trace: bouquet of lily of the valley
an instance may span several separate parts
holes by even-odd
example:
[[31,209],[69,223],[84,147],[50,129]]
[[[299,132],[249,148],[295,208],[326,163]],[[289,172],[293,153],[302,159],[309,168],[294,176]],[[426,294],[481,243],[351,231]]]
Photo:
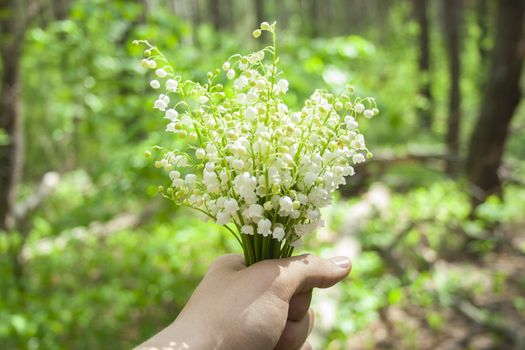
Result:
[[[354,175],[354,164],[363,162],[371,155],[359,130],[357,119],[362,116],[369,118],[379,114],[374,99],[355,97],[350,86],[338,95],[317,89],[298,111],[291,110],[283,100],[290,85],[277,66],[279,60],[277,55],[275,25],[264,22],[252,34],[257,39],[264,31],[272,35],[273,45],[247,55],[233,55],[217,71],[209,72],[205,84],[182,79],[157,48],[142,40],[134,43],[147,45],[142,65],[155,71],[156,79],[150,81],[151,88],[162,91],[152,106],[163,114],[166,121],[166,132],[188,139],[186,148],[164,150],[163,157],[155,162],[156,167],[165,169],[171,180],[170,187],[160,189],[164,196],[177,203],[200,211],[231,232],[241,245],[247,266],[263,259],[289,257],[300,243],[303,237],[322,225],[320,209],[330,204],[333,191],[346,182],[344,177]],[[229,81],[225,86],[219,82]]]

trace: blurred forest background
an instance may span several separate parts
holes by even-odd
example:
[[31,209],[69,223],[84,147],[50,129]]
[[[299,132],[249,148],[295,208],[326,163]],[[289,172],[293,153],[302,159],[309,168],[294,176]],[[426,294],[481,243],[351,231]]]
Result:
[[173,320],[212,260],[220,254],[241,251],[229,236],[194,213],[176,207],[157,195],[157,186],[168,181],[144,156],[145,150],[164,141],[163,124],[152,111],[153,97],[145,70],[138,65],[143,52],[131,44],[133,39],[147,39],[163,50],[180,73],[188,79],[204,80],[206,71],[220,66],[230,54],[258,49],[262,43],[251,38],[251,33],[262,20],[277,21],[282,67],[290,84],[288,103],[297,107],[317,86],[336,90],[349,81],[360,95],[376,96],[382,115],[362,125],[368,146],[375,157],[357,170],[332,207],[324,212],[328,226],[309,240],[302,251],[328,256],[338,253],[351,254],[355,264],[350,278],[332,290],[318,292],[314,302],[318,322],[312,338],[318,349],[525,349],[525,109],[519,89],[525,50],[525,1],[519,0],[129,0],[0,0],[0,349],[130,349]]

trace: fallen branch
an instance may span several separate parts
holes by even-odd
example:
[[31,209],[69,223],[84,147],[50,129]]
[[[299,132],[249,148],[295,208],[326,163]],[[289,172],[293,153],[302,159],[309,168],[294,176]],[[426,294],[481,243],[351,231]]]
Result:
[[48,172],[44,174],[44,175],[35,193],[31,196],[24,202],[16,205],[14,209],[14,215],[17,222],[23,221],[27,219],[29,215],[37,209],[42,203],[54,190],[58,185],[60,181],[60,175],[56,172]]
[[380,255],[382,259],[386,262],[386,265],[392,268],[396,276],[404,283],[408,285],[409,281],[405,273],[405,269],[400,262],[394,255],[393,252],[397,246],[412,229],[416,227],[416,222],[412,222],[408,224],[402,230],[397,233],[392,241],[388,246],[384,247],[377,245],[372,246],[367,249],[371,251],[374,251]]
[[14,228],[11,232],[12,235],[16,235],[19,244],[10,246],[7,253],[11,261],[14,275],[17,287],[21,292],[24,288],[23,278],[24,270],[23,260],[21,256],[22,251],[28,238],[29,233],[31,230],[31,215],[52,192],[58,186],[60,179],[59,173],[53,172],[47,172],[43,177],[35,193],[24,202],[19,204],[15,204],[13,211],[13,220]]
[[480,326],[509,340],[519,349],[525,348],[525,337],[520,331],[493,317],[495,315],[490,315],[482,309],[478,308],[467,299],[461,299],[456,303],[455,307],[459,312],[472,321]]

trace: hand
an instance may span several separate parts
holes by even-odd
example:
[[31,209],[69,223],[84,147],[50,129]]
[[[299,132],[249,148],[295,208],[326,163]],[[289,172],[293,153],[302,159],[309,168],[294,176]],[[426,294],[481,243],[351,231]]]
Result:
[[347,276],[351,269],[350,259],[343,257],[338,257],[327,260],[311,255],[302,255],[284,259],[264,260],[246,268],[241,256],[232,254],[220,257],[212,265],[183,310],[172,324],[136,349],[141,350],[151,349],[194,350],[208,349],[247,350],[306,350],[312,347],[305,341],[313,326],[313,312],[309,309],[313,287],[326,288],[335,284]]

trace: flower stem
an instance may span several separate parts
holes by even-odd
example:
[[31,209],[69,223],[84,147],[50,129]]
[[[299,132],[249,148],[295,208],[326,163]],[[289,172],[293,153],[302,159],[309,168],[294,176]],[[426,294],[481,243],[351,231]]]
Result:
[[273,246],[272,258],[279,258],[281,246],[281,242],[280,242],[276,240],[272,240]]
[[241,233],[240,236],[241,236],[242,244],[245,260],[245,262],[246,266],[250,266],[254,263],[253,250],[252,246],[250,243],[250,237],[247,237],[247,235]]
[[261,253],[261,235],[257,234],[255,234],[254,237],[255,262],[262,260]]
[[269,236],[268,236],[263,237],[262,255],[263,259],[267,259],[271,257],[271,255],[269,249],[269,240],[272,238]]

